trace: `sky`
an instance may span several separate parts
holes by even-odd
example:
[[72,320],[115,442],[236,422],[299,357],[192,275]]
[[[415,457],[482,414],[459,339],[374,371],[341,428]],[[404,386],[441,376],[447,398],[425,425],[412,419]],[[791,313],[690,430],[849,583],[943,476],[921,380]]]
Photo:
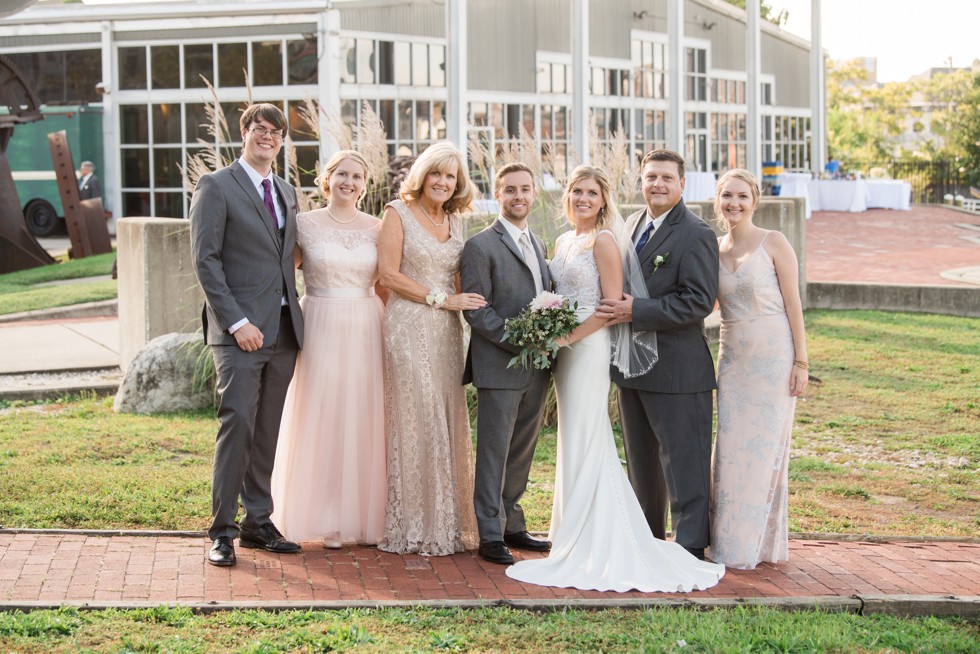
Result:
[[[876,57],[878,82],[903,81],[932,67],[947,67],[951,56],[953,67],[968,67],[974,59],[980,59],[980,0],[822,0],[822,45],[831,59],[848,59],[858,57]],[[785,29],[810,41],[811,0],[767,0],[774,10],[786,9],[790,15]]]

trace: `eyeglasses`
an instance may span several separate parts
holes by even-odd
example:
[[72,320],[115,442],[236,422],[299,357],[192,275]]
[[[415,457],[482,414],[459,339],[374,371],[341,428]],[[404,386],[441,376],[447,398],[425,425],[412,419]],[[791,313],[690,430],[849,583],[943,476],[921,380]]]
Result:
[[284,130],[269,130],[260,126],[255,126],[250,129],[250,132],[257,136],[262,137],[270,136],[275,139],[284,139]]

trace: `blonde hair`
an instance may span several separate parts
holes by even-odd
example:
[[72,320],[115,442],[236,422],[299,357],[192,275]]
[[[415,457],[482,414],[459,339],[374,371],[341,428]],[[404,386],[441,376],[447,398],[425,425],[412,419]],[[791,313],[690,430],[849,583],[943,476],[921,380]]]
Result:
[[716,192],[713,204],[713,208],[716,219],[721,226],[726,232],[731,230],[729,222],[725,219],[720,207],[720,197],[725,183],[732,179],[743,181],[749,185],[751,195],[753,202],[753,212],[758,208],[761,196],[761,191],[758,179],[748,170],[735,168],[728,171],[721,176],[716,185]]
[[421,198],[426,177],[435,170],[445,174],[451,171],[454,165],[456,169],[456,186],[451,197],[443,206],[444,211],[451,214],[462,212],[470,207],[477,194],[477,189],[471,181],[461,152],[450,141],[441,141],[433,144],[423,151],[412,165],[407,176],[400,186],[398,193],[399,198],[406,202]]
[[599,210],[593,230],[593,235],[604,229],[614,229],[621,218],[611,192],[611,186],[608,176],[601,168],[585,165],[580,165],[573,170],[566,183],[562,198],[562,205],[565,211],[566,219],[569,223],[574,225],[571,217],[573,213],[571,209],[571,192],[575,185],[587,179],[593,179],[600,188],[603,207]]
[[330,198],[329,179],[339,166],[345,160],[351,160],[362,167],[364,175],[364,186],[356,200],[354,205],[359,205],[361,201],[367,193],[368,173],[368,167],[366,162],[362,155],[354,150],[340,150],[330,158],[321,171],[319,176],[316,181],[322,199],[325,204]]

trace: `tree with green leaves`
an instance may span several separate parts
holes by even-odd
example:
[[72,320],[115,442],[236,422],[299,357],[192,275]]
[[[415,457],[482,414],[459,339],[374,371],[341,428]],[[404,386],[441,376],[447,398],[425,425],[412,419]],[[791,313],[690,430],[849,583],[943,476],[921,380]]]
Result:
[[[786,24],[789,15],[787,10],[783,9],[777,12],[764,0],[759,0],[760,8],[760,18],[780,27]],[[725,0],[730,4],[742,9],[746,9],[746,0]]]

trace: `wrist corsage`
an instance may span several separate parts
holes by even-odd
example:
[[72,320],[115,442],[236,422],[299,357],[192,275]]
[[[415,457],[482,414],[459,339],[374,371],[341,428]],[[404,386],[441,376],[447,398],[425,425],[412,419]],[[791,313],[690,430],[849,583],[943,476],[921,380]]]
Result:
[[443,291],[433,288],[435,289],[430,289],[429,293],[426,297],[425,300],[428,305],[436,308],[440,308],[445,303],[449,296]]

